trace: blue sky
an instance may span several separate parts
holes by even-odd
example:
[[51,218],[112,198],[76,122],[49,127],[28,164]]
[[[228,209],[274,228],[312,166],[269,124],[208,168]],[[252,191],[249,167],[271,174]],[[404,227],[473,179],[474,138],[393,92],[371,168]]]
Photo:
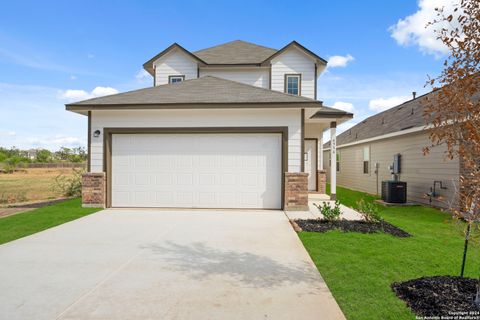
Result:
[[331,62],[330,66],[318,81],[318,98],[328,105],[355,111],[355,117],[344,129],[377,112],[409,98],[412,91],[426,92],[424,85],[428,75],[437,75],[441,68],[445,51],[435,39],[432,31],[424,28],[429,19],[434,17],[433,7],[449,0],[391,1],[363,1],[119,1],[7,1],[0,4],[0,146],[25,148],[40,147],[55,149],[61,146],[86,145],[86,117],[64,111],[64,103],[98,95],[150,86],[153,80],[140,71],[142,64],[172,43],[177,42],[192,51],[238,39],[244,40],[279,49],[292,40],[297,41]]

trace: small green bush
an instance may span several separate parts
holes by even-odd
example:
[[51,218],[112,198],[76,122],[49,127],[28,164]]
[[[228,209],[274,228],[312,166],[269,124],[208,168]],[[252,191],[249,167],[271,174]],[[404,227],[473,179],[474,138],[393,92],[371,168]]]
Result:
[[364,199],[359,199],[361,200],[357,201],[356,206],[358,211],[362,216],[365,221],[370,222],[378,222],[382,221],[382,219],[379,213],[379,211],[378,207],[374,204],[373,203],[364,201]]
[[82,175],[85,171],[81,169],[73,169],[73,175],[71,176],[60,175],[56,177],[53,187],[54,191],[59,191],[63,195],[67,197],[81,197],[81,189]]
[[332,208],[329,202],[323,202],[323,204],[322,205],[318,205],[314,203],[314,206],[318,208],[324,219],[330,221],[334,221],[339,220],[341,214],[340,205],[340,204],[337,200]]

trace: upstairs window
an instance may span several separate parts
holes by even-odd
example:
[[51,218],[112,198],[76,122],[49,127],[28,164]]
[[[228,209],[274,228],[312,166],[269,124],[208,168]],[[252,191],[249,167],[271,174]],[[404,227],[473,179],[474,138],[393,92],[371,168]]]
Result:
[[179,83],[185,80],[185,76],[183,75],[172,75],[174,76],[169,76],[169,84],[172,84]]
[[363,148],[363,173],[365,174],[369,174],[370,162],[370,148],[371,147],[367,146]]
[[291,94],[294,95],[300,95],[301,81],[301,75],[299,74],[286,74],[285,77],[285,93]]

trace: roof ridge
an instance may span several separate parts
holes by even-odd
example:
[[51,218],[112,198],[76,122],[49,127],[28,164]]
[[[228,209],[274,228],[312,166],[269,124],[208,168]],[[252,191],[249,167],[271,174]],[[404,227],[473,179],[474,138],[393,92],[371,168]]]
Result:
[[240,42],[248,44],[253,45],[267,49],[278,51],[278,49],[268,47],[251,42],[246,41],[238,39],[230,41],[220,44],[209,47],[202,49],[194,51],[191,53],[195,54],[199,52],[215,48],[229,44],[235,43],[236,42]]

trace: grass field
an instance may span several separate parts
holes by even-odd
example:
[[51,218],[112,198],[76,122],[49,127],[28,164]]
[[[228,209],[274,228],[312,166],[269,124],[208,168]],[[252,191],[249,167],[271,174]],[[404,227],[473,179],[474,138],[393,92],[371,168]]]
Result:
[[[464,242],[463,241],[462,226],[452,221],[448,214],[435,209],[422,206],[414,207],[380,207],[380,212],[384,219],[412,234],[412,238],[398,238],[385,234],[342,233],[338,231],[332,231],[324,234],[305,232],[298,233],[301,239],[347,318],[352,319],[415,319],[414,315],[406,306],[404,302],[397,298],[390,288],[391,283],[425,276],[440,275],[459,275]],[[351,207],[361,198],[372,202],[375,196],[342,188],[336,188],[339,201]],[[478,277],[479,262],[478,247],[470,247],[466,269],[466,276]]]
[[15,240],[38,232],[67,222],[101,210],[102,209],[90,208],[81,208],[81,199],[73,199],[49,206],[44,207],[0,219],[0,244]]
[[61,192],[53,190],[55,179],[59,174],[71,175],[74,170],[70,168],[33,168],[31,169],[27,169],[10,174],[0,173],[0,205],[3,204],[32,201],[55,199],[63,196],[59,193]]

